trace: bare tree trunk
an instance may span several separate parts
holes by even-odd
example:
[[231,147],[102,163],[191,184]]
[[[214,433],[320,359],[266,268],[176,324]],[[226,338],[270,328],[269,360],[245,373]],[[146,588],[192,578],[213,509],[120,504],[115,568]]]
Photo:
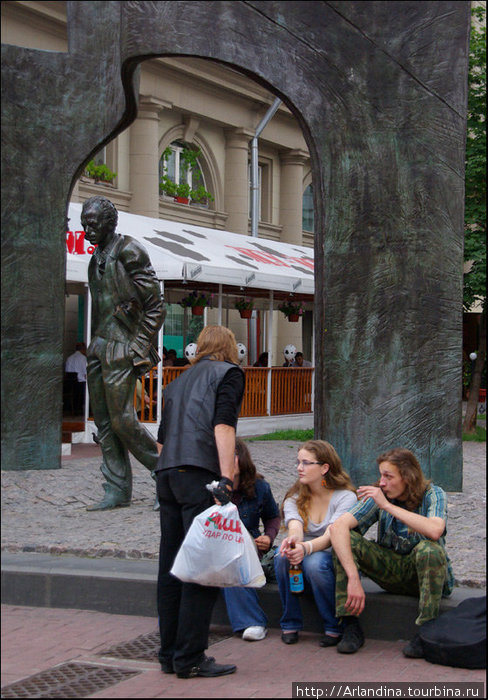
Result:
[[478,400],[482,373],[484,368],[486,351],[486,307],[484,307],[480,320],[479,335],[479,346],[477,352],[477,357],[471,379],[469,390],[469,395],[466,413],[463,425],[463,431],[469,433],[474,433],[476,429]]

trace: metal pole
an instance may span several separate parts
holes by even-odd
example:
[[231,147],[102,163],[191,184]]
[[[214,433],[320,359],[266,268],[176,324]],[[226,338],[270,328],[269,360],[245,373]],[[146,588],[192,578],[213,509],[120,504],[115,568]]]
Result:
[[[162,391],[163,373],[164,363],[162,358],[158,366],[157,377],[157,408],[156,417],[158,426],[161,422],[162,414]],[[158,350],[161,353],[161,359],[163,355],[164,337],[164,322],[159,331],[158,343],[159,347]],[[164,301],[164,281],[160,279],[160,284],[161,294]]]
[[[91,342],[92,309],[92,300],[91,293],[89,289],[88,285],[85,285],[87,302],[86,315],[86,348],[88,348]],[[85,403],[84,410],[85,430],[89,415],[89,402],[88,381],[86,381],[85,386]]]
[[314,413],[315,391],[315,370],[316,372],[315,365],[315,325],[314,323],[315,319],[313,316],[312,327],[312,358],[311,358],[313,366],[312,380],[311,395],[311,399],[312,413]]
[[271,289],[270,294],[269,303],[267,337],[268,354],[267,399],[267,415],[271,416],[271,411],[272,377],[272,352],[273,330],[273,307],[274,293]]
[[[259,194],[258,169],[258,138],[278,109],[282,102],[280,98],[276,98],[274,102],[268,110],[261,121],[256,128],[255,134],[251,142],[251,235],[258,238],[259,210],[258,212]],[[249,359],[251,364],[256,360],[258,355],[257,342],[257,312],[253,311],[249,324]]]
[[218,300],[218,325],[222,326],[222,284],[219,284],[218,287],[219,290],[218,295],[219,293]]
[[258,235],[258,227],[259,215],[258,208],[259,194],[258,171],[258,138],[278,109],[282,102],[280,98],[276,98],[274,102],[268,110],[263,118],[256,128],[255,134],[251,142],[251,235],[257,237]]

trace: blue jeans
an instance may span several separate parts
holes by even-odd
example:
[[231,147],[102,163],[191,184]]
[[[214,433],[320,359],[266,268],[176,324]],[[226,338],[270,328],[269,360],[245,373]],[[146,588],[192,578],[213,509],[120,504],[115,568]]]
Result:
[[[327,551],[319,551],[305,557],[301,564],[305,583],[305,588],[312,591],[318,611],[324,623],[324,633],[339,634],[339,621],[335,614],[335,578],[333,564],[332,553]],[[282,631],[293,631],[303,629],[303,618],[300,604],[299,595],[290,592],[289,577],[289,562],[287,558],[277,553],[274,559],[275,569],[283,611],[280,621]]]
[[235,587],[222,589],[226,604],[228,616],[234,633],[235,632],[241,631],[251,626],[267,627],[267,618],[261,607],[256,589],[255,588]]

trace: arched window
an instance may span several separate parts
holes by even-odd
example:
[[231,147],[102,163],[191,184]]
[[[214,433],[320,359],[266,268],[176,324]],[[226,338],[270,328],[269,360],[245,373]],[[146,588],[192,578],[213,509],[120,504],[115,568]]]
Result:
[[160,159],[159,167],[160,193],[175,197],[182,197],[188,199],[191,204],[208,205],[215,197],[207,190],[201,162],[201,150],[181,141],[174,141],[164,151]]
[[314,219],[313,196],[313,188],[311,183],[305,190],[303,194],[302,207],[302,230],[313,233],[314,231]]

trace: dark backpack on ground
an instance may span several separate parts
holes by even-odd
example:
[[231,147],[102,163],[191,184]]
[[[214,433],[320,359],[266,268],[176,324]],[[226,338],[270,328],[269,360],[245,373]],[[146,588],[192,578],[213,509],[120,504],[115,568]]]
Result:
[[420,628],[419,633],[424,653],[424,657],[428,662],[450,666],[473,669],[479,669],[486,668],[486,596],[465,599],[456,607],[440,615],[437,619],[428,621]]

